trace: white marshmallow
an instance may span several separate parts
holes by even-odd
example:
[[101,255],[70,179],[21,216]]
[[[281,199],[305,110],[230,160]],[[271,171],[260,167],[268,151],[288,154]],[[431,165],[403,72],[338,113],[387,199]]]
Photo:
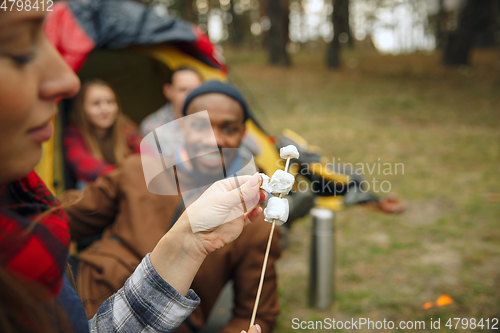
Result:
[[297,149],[294,145],[287,145],[289,146],[282,147],[280,150],[280,155],[281,159],[294,158],[299,158],[299,153]]
[[278,169],[273,175],[270,181],[270,185],[272,189],[271,193],[275,194],[279,194],[286,195],[290,192],[295,181],[295,179],[293,175],[286,172],[282,170]]
[[261,188],[267,192],[277,195],[281,194],[286,196],[292,188],[295,180],[292,174],[287,173],[282,170],[278,170],[273,174],[272,179],[263,173],[260,173],[261,177],[262,177],[263,181]]
[[289,211],[289,204],[287,199],[283,198],[275,197],[271,197],[268,201],[267,207],[264,210],[265,221],[272,223],[273,219],[276,220],[276,225],[281,225],[287,222]]
[[272,187],[270,184],[270,177],[268,176],[264,173],[259,173],[261,176],[263,181],[261,186],[262,187],[260,188],[269,193],[272,193]]

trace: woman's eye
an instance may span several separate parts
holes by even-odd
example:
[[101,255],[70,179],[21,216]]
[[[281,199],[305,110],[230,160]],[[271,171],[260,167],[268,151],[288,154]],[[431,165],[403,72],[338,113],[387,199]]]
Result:
[[24,55],[18,55],[20,56],[15,55],[11,55],[10,58],[18,65],[22,66],[28,63],[34,59],[35,55],[34,51],[33,53],[28,54]]

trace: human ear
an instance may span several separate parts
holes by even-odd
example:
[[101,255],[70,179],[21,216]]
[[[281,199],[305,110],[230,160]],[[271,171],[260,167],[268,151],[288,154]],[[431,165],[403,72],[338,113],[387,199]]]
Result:
[[171,99],[171,93],[172,85],[168,83],[164,84],[162,89],[165,97],[166,98],[170,101]]

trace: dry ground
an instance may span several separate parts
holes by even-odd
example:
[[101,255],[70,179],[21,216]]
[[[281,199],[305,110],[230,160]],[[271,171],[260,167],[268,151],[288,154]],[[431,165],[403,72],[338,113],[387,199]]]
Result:
[[[446,332],[445,322],[450,317],[491,318],[500,314],[500,50],[474,52],[472,68],[452,69],[441,67],[438,53],[388,56],[366,51],[348,51],[343,54],[345,65],[341,71],[325,71],[322,52],[299,53],[293,56],[294,66],[290,69],[268,67],[265,53],[225,50],[234,82],[244,91],[260,120],[267,123],[267,129],[276,135],[287,127],[299,133],[311,143],[321,146],[327,155],[350,163],[404,163],[404,174],[390,175],[366,175],[366,179],[388,180],[407,208],[404,214],[396,216],[386,215],[359,205],[336,214],[336,243],[335,304],[329,311],[321,312],[307,307],[308,250],[310,221],[307,217],[293,225],[288,248],[279,263],[279,289],[282,312],[276,332],[291,332],[292,319],[308,320],[366,318],[373,320],[426,320],[427,326],[430,318],[442,318],[441,332]],[[422,305],[446,293],[454,299],[454,305],[423,310]]]

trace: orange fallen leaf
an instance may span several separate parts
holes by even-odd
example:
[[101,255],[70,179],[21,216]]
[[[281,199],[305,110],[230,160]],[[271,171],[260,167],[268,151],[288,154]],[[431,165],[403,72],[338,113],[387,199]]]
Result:
[[451,304],[453,303],[453,299],[448,295],[446,294],[442,294],[444,295],[439,296],[436,302],[427,302],[423,304],[422,308],[425,310],[435,306],[442,306],[446,305]]
[[423,304],[422,308],[425,310],[434,306],[434,303],[432,302],[427,302]]
[[444,294],[438,298],[436,302],[436,306],[442,306],[446,305],[451,304],[453,303],[453,299],[448,295]]

